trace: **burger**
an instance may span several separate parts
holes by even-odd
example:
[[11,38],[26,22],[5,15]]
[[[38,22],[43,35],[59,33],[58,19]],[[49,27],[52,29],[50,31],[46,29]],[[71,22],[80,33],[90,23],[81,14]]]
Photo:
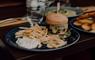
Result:
[[60,13],[49,13],[48,15],[47,13],[46,20],[46,21],[49,26],[49,29],[53,32],[51,33],[55,33],[64,34],[66,31],[67,33],[68,27],[68,18],[64,15]]

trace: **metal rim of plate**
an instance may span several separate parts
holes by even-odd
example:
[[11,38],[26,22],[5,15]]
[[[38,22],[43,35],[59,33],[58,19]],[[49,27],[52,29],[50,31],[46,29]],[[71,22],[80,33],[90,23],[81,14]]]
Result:
[[[19,28],[17,28],[15,28],[15,29],[13,29],[6,34],[5,39],[6,37],[5,42],[12,47],[22,50],[24,50],[32,52],[45,52],[58,50],[63,49],[67,47],[71,46],[77,42],[80,38],[80,34],[76,31],[77,30],[71,29],[73,32],[74,34],[75,32],[75,36],[72,36],[75,38],[75,42],[74,40],[73,42],[62,47],[51,49],[37,49],[39,48],[32,49],[28,49],[17,46],[17,44],[12,41],[10,40],[12,40],[11,37],[14,37],[10,35],[15,33],[13,32],[16,31],[14,30]],[[76,35],[76,39],[75,37]],[[71,32],[71,34],[72,34],[72,33]],[[72,37],[71,36],[71,38],[72,38]]]

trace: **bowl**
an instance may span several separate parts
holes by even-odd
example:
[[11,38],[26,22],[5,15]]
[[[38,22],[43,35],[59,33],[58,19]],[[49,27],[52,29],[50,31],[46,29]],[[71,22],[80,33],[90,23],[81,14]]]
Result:
[[70,26],[75,29],[81,32],[93,34],[95,34],[95,32],[92,32],[84,30],[83,28],[75,25],[74,22],[76,21],[75,17],[74,19],[70,20]]
[[[78,7],[61,7],[59,12],[67,16],[69,19],[74,18],[82,14],[82,10]],[[43,13],[41,14],[46,16],[48,13],[55,12],[56,12],[57,7],[48,7],[50,8],[46,8],[45,14],[42,12]]]

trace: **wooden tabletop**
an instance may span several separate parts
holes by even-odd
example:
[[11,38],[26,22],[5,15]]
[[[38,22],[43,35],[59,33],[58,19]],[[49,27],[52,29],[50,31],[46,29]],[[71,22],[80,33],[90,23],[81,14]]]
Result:
[[[32,58],[32,59],[36,58],[40,59],[38,58],[46,58],[50,57],[51,58],[56,57],[60,57],[70,55],[81,51],[85,50],[89,48],[95,47],[95,34],[91,34],[80,32],[81,37],[80,35],[80,40],[75,44],[67,48],[56,51],[48,52],[31,52],[17,49],[12,47],[5,43],[4,43],[5,45],[5,46],[13,56],[16,60],[24,60],[28,58]],[[7,32],[12,29],[19,26],[24,25],[22,24],[20,25],[12,26],[1,28],[0,29],[0,38],[2,39],[3,43],[5,39],[4,38],[6,34],[6,32]]]

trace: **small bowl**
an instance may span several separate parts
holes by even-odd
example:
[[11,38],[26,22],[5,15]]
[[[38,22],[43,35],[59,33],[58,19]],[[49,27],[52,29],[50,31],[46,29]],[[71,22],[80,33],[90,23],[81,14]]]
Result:
[[[61,7],[60,12],[68,17],[69,19],[74,18],[82,14],[82,10],[78,7]],[[45,12],[45,16],[48,14],[46,13],[52,12],[50,11],[56,12],[57,7],[51,7],[47,8]],[[43,12],[42,15],[44,15]],[[64,11],[64,12],[63,13],[63,11]],[[66,14],[66,12],[67,12],[67,13]],[[73,14],[73,15],[72,16],[72,14]]]

